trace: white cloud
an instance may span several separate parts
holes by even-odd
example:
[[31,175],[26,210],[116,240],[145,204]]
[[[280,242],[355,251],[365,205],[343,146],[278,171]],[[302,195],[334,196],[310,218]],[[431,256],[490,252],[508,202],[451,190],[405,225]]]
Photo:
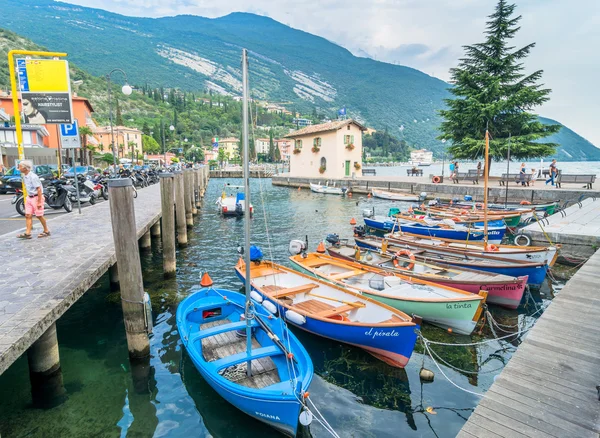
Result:
[[[318,35],[340,44],[359,56],[370,56],[378,60],[410,66],[442,79],[448,80],[448,71],[462,54],[462,45],[481,41],[487,15],[493,11],[496,0],[307,0],[255,0],[251,3],[244,0],[228,0],[217,2],[210,0],[70,0],[71,3],[105,9],[127,15],[154,17],[181,14],[193,14],[208,17],[218,17],[235,11],[250,12],[268,16],[287,25]],[[543,82],[553,90],[550,101],[539,111],[545,116],[558,120],[600,146],[600,125],[595,121],[599,109],[600,91],[596,83],[600,75],[600,62],[597,52],[600,42],[600,2],[596,0],[579,0],[568,4],[561,0],[513,0],[518,3],[517,13],[523,15],[522,28],[515,41],[515,46],[534,42],[538,44],[527,61],[526,67],[545,70]]]

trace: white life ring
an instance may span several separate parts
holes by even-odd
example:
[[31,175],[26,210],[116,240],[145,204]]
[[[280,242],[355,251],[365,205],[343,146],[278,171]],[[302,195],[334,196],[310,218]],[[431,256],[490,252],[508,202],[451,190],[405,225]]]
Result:
[[514,241],[515,245],[523,247],[529,246],[531,243],[531,239],[528,235],[524,234],[518,234],[517,236],[516,234]]

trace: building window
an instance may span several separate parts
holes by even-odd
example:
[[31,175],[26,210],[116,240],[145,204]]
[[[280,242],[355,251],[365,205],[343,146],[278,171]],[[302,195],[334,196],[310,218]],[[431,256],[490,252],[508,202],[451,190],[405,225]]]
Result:
[[347,126],[347,130],[350,130],[350,125],[348,124]]
[[354,144],[354,135],[344,135],[344,145]]
[[302,140],[298,139],[296,140],[295,141],[295,148],[298,149],[302,149]]
[[320,161],[320,164],[321,168],[326,169],[326,158],[324,157],[322,157]]
[[318,137],[313,140],[313,145],[315,148],[319,148],[321,147],[322,139],[319,137]]

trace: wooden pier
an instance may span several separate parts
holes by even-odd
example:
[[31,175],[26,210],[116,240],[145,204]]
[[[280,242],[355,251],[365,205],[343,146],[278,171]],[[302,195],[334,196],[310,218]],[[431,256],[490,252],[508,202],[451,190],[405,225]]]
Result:
[[[0,375],[64,314],[68,308],[116,262],[109,202],[103,202],[91,208],[83,209],[81,216],[75,212],[52,220],[49,225],[52,234],[49,238],[37,239],[35,234],[31,240],[15,239],[15,233],[0,237],[0,245],[3,249],[3,262],[0,266]],[[161,218],[161,200],[159,184],[140,190],[134,204],[138,240]],[[34,218],[34,228],[38,227]]]
[[505,368],[498,376],[458,435],[461,438],[486,437],[535,437],[598,438],[600,433],[600,290],[600,251],[597,251],[558,294],[530,331]]

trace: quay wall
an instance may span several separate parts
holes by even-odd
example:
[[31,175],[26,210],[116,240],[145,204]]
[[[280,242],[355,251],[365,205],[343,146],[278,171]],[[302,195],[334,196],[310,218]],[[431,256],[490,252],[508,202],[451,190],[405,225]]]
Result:
[[[368,194],[372,188],[378,188],[386,190],[398,189],[410,193],[418,194],[425,191],[430,198],[437,197],[444,199],[462,198],[466,195],[471,195],[474,200],[482,201],[484,193],[483,181],[478,186],[470,182],[436,184],[429,182],[423,182],[423,178],[412,180],[405,178],[364,177],[352,179],[348,178],[343,179],[309,178],[290,177],[285,174],[272,176],[272,184],[278,186],[310,188],[310,183],[323,183],[327,181],[341,187],[349,187],[354,194]],[[543,185],[522,188],[509,183],[508,196],[509,201],[516,201],[527,200],[531,202],[548,202],[557,200],[575,202],[583,195],[593,197],[600,197],[600,191],[596,190],[576,189],[566,189],[550,188]],[[490,179],[489,196],[490,202],[503,202],[506,194],[506,186],[500,186],[498,180]]]

